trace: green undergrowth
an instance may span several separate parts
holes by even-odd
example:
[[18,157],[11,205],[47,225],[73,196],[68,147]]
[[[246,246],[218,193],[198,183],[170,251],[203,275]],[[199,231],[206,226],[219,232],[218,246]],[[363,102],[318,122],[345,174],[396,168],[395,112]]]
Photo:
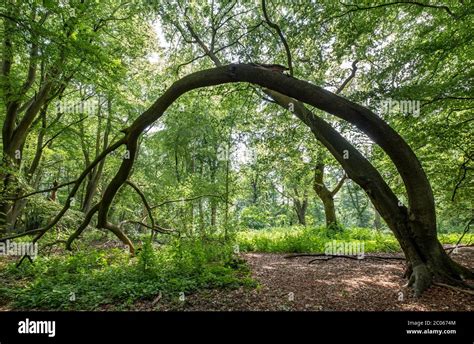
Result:
[[[250,230],[240,231],[237,235],[237,240],[241,251],[246,252],[289,253],[324,253],[326,245],[334,241],[339,242],[357,242],[364,243],[364,249],[365,253],[376,252],[400,252],[400,247],[396,239],[392,233],[383,231],[378,231],[367,228],[349,228],[330,231],[323,227],[284,227],[256,230]],[[456,244],[461,235],[460,233],[438,234],[438,236],[442,244]],[[474,242],[474,234],[466,234],[461,243],[466,244]]]
[[0,300],[6,301],[9,307],[15,309],[84,310],[94,310],[106,305],[107,309],[126,309],[132,306],[135,301],[152,298],[161,292],[164,296],[173,299],[200,289],[215,288],[236,288],[242,286],[255,286],[245,262],[234,254],[232,245],[219,242],[204,242],[182,239],[164,247],[157,248],[147,241],[136,256],[131,258],[126,251],[118,248],[106,249],[90,249],[66,254],[47,256],[38,256],[32,265],[26,261],[17,269],[13,261],[0,270],[0,277],[4,282],[0,287]]
[[[43,249],[32,264],[26,260],[17,268],[15,259],[0,258],[0,309],[77,310],[121,310],[134,309],[135,302],[152,300],[161,292],[164,299],[177,303],[180,297],[201,290],[223,288],[256,287],[256,282],[250,278],[250,271],[244,260],[236,254],[236,246],[242,252],[297,253],[325,253],[326,245],[335,242],[351,242],[364,243],[363,252],[400,252],[399,244],[391,233],[364,228],[338,228],[329,231],[324,227],[292,227],[238,231],[228,243],[217,237],[209,237],[204,240],[194,238],[168,239],[166,245],[153,244],[146,240],[138,248],[136,257],[130,257],[126,249],[108,246],[111,239],[102,233],[86,236],[78,241],[75,252],[68,252],[61,248],[54,250]],[[443,244],[457,244],[461,233],[445,233],[438,236]],[[469,233],[463,237],[462,244],[473,243],[474,235]],[[59,238],[50,237],[45,243]]]

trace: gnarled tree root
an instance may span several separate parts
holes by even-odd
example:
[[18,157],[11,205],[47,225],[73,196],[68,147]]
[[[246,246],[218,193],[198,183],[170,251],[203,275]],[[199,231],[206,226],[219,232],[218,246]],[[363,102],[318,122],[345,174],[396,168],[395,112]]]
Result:
[[415,293],[415,297],[418,297],[426,290],[432,285],[433,275],[426,265],[422,264],[414,267],[413,268],[408,282],[407,287],[412,287]]
[[[409,264],[405,272],[405,276],[410,276],[406,287],[412,287],[417,298],[432,285],[447,286],[457,290],[461,290],[470,294],[474,294],[469,290],[474,288],[464,281],[467,275],[472,276],[472,272],[468,269],[454,262],[453,263],[453,271],[449,273],[447,272],[431,269],[425,264],[420,264],[413,267]],[[462,269],[458,269],[458,267],[462,267]],[[464,274],[460,274],[462,270]],[[472,280],[472,277],[468,278]]]

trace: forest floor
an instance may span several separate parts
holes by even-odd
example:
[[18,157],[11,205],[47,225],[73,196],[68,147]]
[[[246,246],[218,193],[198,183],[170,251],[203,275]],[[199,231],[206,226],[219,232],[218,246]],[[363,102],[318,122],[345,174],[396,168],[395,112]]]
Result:
[[[170,301],[158,299],[147,301],[141,301],[135,304],[135,310],[152,311],[166,310],[183,311],[470,311],[474,310],[474,296],[456,290],[434,285],[419,298],[414,298],[412,291],[404,287],[407,281],[403,278],[404,261],[394,260],[378,260],[368,259],[356,260],[339,258],[307,264],[313,257],[284,258],[289,254],[245,253],[241,257],[246,260],[258,285],[256,289],[242,288],[231,290],[206,290],[190,295],[186,295],[184,301]],[[474,267],[474,247],[464,247],[452,256],[455,260],[470,268]],[[391,254],[380,254],[385,257]]]

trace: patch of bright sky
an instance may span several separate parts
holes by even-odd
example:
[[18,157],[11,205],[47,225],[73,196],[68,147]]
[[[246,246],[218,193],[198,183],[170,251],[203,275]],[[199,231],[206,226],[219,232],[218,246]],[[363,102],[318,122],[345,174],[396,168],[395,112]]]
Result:
[[[162,49],[166,49],[170,47],[170,43],[167,41],[163,31],[162,25],[158,19],[155,19],[152,23],[152,25],[153,29],[156,34],[158,40],[159,46]],[[154,52],[149,55],[148,59],[150,63],[156,64],[160,62],[161,58],[160,54],[158,52]]]

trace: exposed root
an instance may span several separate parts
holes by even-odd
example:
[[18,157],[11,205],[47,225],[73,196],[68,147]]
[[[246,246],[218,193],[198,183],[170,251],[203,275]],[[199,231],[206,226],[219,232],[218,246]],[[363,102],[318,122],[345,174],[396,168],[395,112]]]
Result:
[[474,296],[474,288],[466,283],[461,279],[451,275],[444,273],[437,272],[433,273],[426,264],[421,264],[411,269],[409,265],[407,268],[406,273],[412,269],[408,283],[403,287],[412,287],[415,293],[415,297],[418,297],[426,290],[432,285],[436,285],[445,287],[464,292]]
[[425,264],[421,264],[414,267],[407,286],[413,288],[415,293],[415,297],[419,297],[422,293],[430,287],[432,283],[433,275]]
[[408,263],[405,269],[403,276],[403,278],[409,279],[409,278],[411,275],[413,271],[411,263]]

